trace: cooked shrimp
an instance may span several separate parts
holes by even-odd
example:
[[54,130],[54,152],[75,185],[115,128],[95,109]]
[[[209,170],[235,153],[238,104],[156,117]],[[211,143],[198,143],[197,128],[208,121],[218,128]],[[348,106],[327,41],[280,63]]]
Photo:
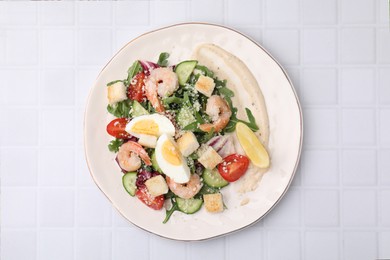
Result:
[[193,197],[198,193],[202,186],[202,184],[200,178],[197,174],[192,174],[189,181],[187,183],[181,184],[174,182],[172,179],[167,176],[166,179],[168,185],[171,191],[176,195],[184,199],[189,199]]
[[126,171],[134,171],[138,170],[141,166],[141,159],[143,160],[146,165],[151,165],[151,161],[149,156],[147,153],[140,144],[137,143],[132,141],[128,141],[121,146],[118,153],[117,158],[118,163],[121,168]]
[[203,124],[199,126],[200,129],[205,132],[210,132],[214,128],[214,132],[218,132],[222,130],[228,123],[232,113],[228,104],[227,103],[221,96],[217,95],[212,95],[208,100],[206,106],[206,114],[208,114],[211,118],[213,122],[212,124],[210,123]]
[[147,99],[149,100],[154,108],[158,112],[164,112],[165,110],[163,105],[160,100],[158,96],[163,97],[170,96],[173,92],[177,90],[179,86],[178,82],[178,78],[175,72],[168,68],[157,68],[152,70],[145,84],[145,90]]

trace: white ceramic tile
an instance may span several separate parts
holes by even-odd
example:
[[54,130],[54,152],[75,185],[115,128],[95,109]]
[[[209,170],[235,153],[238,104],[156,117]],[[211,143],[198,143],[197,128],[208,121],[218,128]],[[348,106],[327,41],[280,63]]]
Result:
[[369,227],[375,225],[376,221],[376,196],[375,191],[371,190],[344,190],[343,197],[342,211],[343,225],[356,227],[361,226]]
[[39,2],[41,9],[40,17],[42,24],[47,25],[69,25],[74,24],[74,2],[68,1],[64,2],[52,1]]
[[341,19],[343,23],[374,23],[375,21],[375,2],[377,1],[365,0],[342,0],[341,3]]
[[303,22],[306,24],[331,24],[336,23],[337,19],[337,0],[303,0],[302,6],[303,12],[302,17],[303,15]]
[[299,69],[295,67],[284,67],[289,77],[292,82],[294,88],[300,100],[301,100],[301,92],[302,85],[301,87],[301,82],[303,82],[303,79],[301,79],[301,69]]
[[343,249],[344,255],[343,259],[363,260],[372,259],[377,259],[377,254],[376,249],[377,245],[375,233],[374,232],[358,231],[345,231],[344,234]]
[[121,26],[123,25],[127,26],[132,25],[143,25],[149,23],[149,7],[150,3],[147,1],[119,1],[114,3],[115,15],[114,20],[116,24]]
[[377,7],[379,15],[379,19],[380,23],[387,24],[389,23],[389,18],[390,20],[389,13],[389,5],[388,0],[378,0],[377,3]]
[[95,185],[88,168],[85,156],[84,150],[85,149],[81,148],[76,151],[76,172],[75,170],[76,178],[76,182],[79,187],[94,187]]
[[4,15],[3,19],[5,24],[14,25],[33,25],[37,23],[37,3],[33,2],[12,1],[14,2],[10,2],[5,5]]
[[245,2],[245,4],[239,1],[233,0],[229,0],[225,3],[227,3],[227,20],[229,24],[239,25],[243,25],[248,24],[248,25],[255,24],[261,24],[262,20],[262,13],[261,15],[262,7],[262,1],[256,0],[249,0]]
[[306,226],[315,227],[324,227],[337,226],[339,223],[339,192],[336,190],[306,190],[304,193],[304,222]]
[[44,186],[69,186],[74,184],[74,176],[73,172],[75,168],[74,157],[74,150],[69,148],[41,148],[39,156],[39,185]]
[[114,227],[120,227],[131,228],[135,228],[135,226],[126,219],[113,207],[112,208],[112,222]]
[[[216,256],[218,256],[222,258],[224,258],[226,254],[225,251],[225,238],[218,238],[213,240],[207,241],[202,241],[195,243],[190,244],[187,252],[188,260],[195,260],[199,259],[206,260],[214,260]],[[210,248],[212,248],[214,254],[210,254]]]
[[36,145],[38,142],[38,111],[34,109],[28,108],[6,108],[1,110],[0,111],[0,121],[2,126],[11,126],[6,128],[0,126],[0,145],[17,146],[25,146]]
[[114,39],[115,47],[114,45],[115,51],[117,51],[130,42],[130,41],[144,33],[152,30],[152,28],[148,26],[136,26],[138,27],[129,28],[127,27],[115,30],[114,37],[115,41]]
[[[305,132],[306,131],[304,140],[305,144],[314,145],[333,145],[337,143],[338,137],[338,117],[336,109],[309,109],[305,108],[303,112],[306,124]],[[322,127],[324,122],[326,122],[326,127]]]
[[67,188],[46,188],[39,191],[38,197],[39,225],[42,227],[73,227],[74,223],[74,190]]
[[240,32],[244,34],[255,41],[261,43],[262,41],[262,32],[261,28],[257,27],[237,27],[236,29],[240,31]]
[[301,167],[303,174],[303,181],[305,185],[312,186],[322,186],[324,187],[329,186],[333,186],[337,185],[339,181],[338,162],[338,154],[336,150],[305,150],[302,155],[301,162]]
[[112,34],[111,30],[103,29],[83,29],[78,31],[78,44],[77,42],[78,50],[78,62],[83,65],[97,65],[102,66],[106,64],[110,57],[112,53],[111,47],[112,45],[111,38],[112,40]]
[[[112,4],[110,1],[104,2],[85,1],[77,2],[78,21],[80,25],[92,25],[98,27],[98,25],[107,25],[111,24],[112,20]],[[132,11],[129,10],[129,16],[131,15]]]
[[301,89],[301,93],[303,104],[307,105],[330,104],[337,104],[337,74],[335,69],[329,68],[309,68],[303,70],[303,77]]
[[384,190],[379,193],[379,207],[380,205],[379,212],[379,221],[381,225],[389,227],[390,225],[390,190]]
[[153,14],[152,19],[153,23],[159,26],[163,26],[167,25],[186,21],[188,10],[188,6],[186,1],[153,1],[151,2]]
[[389,161],[390,155],[390,150],[379,150],[378,153],[378,168],[379,180],[379,184],[384,185],[390,185],[390,159]]
[[[4,29],[0,29],[0,65],[4,65],[6,62],[6,31]],[[1,18],[1,13],[0,16]]]
[[269,231],[268,234],[267,248],[268,250],[268,259],[277,260],[283,260],[287,259],[291,260],[295,260],[301,259],[301,254],[300,249],[302,241],[301,240],[301,236],[299,232],[293,231]]
[[373,69],[365,68],[348,68],[341,70],[341,76],[340,74],[341,82],[341,87],[340,85],[342,91],[341,95],[342,103],[350,105],[350,104],[355,105],[372,104],[375,100],[375,72]]
[[381,104],[390,104],[390,68],[383,68],[378,70],[379,76],[379,80],[378,84],[379,90],[379,100]]
[[59,230],[53,229],[51,230],[43,230],[39,231],[38,244],[38,259],[43,260],[50,260],[54,259],[59,260],[66,260],[73,259],[73,238],[74,236],[72,230]]
[[269,29],[264,31],[264,47],[271,52],[274,57],[283,65],[294,65],[299,64],[300,60],[300,38],[298,30],[276,29]]
[[16,29],[12,30],[6,30],[6,59],[8,64],[13,65],[21,65],[19,66],[28,65],[32,65],[37,64],[38,60],[38,51],[37,53],[38,45],[38,35],[36,30],[32,29],[29,30],[25,29]]
[[[256,256],[256,260],[264,259],[264,250],[261,248],[264,248],[264,242],[265,238],[262,230],[253,228],[249,228],[244,231],[237,233],[231,235],[226,238],[226,255],[225,260],[246,259],[253,259],[253,256]],[[236,250],[239,246],[240,250]],[[248,241],[252,241],[249,244]]]
[[0,70],[0,77],[2,82],[2,86],[0,89],[0,104],[9,105],[33,105],[37,104],[38,98],[38,82],[39,74],[37,70],[33,69],[9,69],[7,70]]
[[12,188],[2,188],[1,193],[1,227],[20,227],[18,228],[34,227],[36,224],[36,188],[18,187],[14,187]]
[[106,198],[98,188],[94,188],[90,189],[79,189],[77,192],[77,196],[75,214],[76,225],[82,227],[96,227],[111,226],[111,205]]
[[191,8],[190,6],[191,19],[195,21],[199,21],[217,23],[222,23],[224,18],[224,1],[222,0],[216,0],[212,1],[204,0],[191,0]]
[[27,259],[36,260],[36,242],[37,244],[36,236],[36,232],[33,230],[18,230],[13,229],[9,230],[2,230],[1,234],[0,257],[1,259],[12,260],[16,260]]
[[390,109],[382,109],[381,108],[379,117],[380,123],[380,130],[379,128],[380,134],[380,142],[383,144],[389,145],[390,143]]
[[376,185],[376,154],[374,150],[345,150],[342,154],[342,176],[344,185],[355,186]]
[[339,259],[339,251],[340,247],[339,238],[338,232],[326,231],[310,231],[305,234],[305,244],[304,251],[305,259],[327,260],[331,259],[336,260],[334,259]]
[[343,109],[342,114],[342,139],[344,144],[368,145],[375,144],[375,115],[374,110],[370,109]]
[[76,230],[76,237],[75,260],[103,260],[111,258],[111,244],[112,246],[111,231],[107,230],[97,229],[95,230]]
[[85,145],[84,144],[84,127],[83,129],[84,123],[84,111],[85,113],[84,107],[80,107],[76,109],[75,114],[76,112],[75,118],[76,116],[76,123],[75,127],[76,137],[75,135],[76,141],[76,145],[81,146]]
[[299,190],[291,188],[284,196],[282,200],[278,204],[264,219],[264,225],[268,227],[268,226],[273,227],[278,227],[282,226],[293,227],[300,226],[301,214],[301,194]]
[[78,69],[76,72],[77,75],[76,80],[76,92],[75,98],[77,106],[78,105],[84,106],[85,105],[90,91],[100,71],[100,68],[95,68],[91,69],[90,68],[86,69]]
[[[186,248],[184,244],[181,243],[183,242],[165,239],[161,239],[160,237],[152,236],[150,238],[150,260],[171,260],[175,259],[179,260],[186,259]],[[172,252],[176,252],[173,255]]]
[[[130,254],[133,259],[149,259],[149,233],[146,232],[137,228],[132,229],[128,228],[124,228],[122,229],[114,229],[112,233],[113,244],[112,253],[112,259],[119,260],[128,260]],[[130,252],[128,247],[132,245],[137,245],[132,247]]]
[[[60,30],[56,29],[50,29],[46,30],[43,30],[40,37],[42,46],[40,56],[40,60],[46,65],[71,65],[74,63],[75,49],[75,32],[72,30],[68,30],[64,29]],[[65,77],[61,77],[62,80],[67,78]],[[57,80],[57,84],[62,81]]]
[[[0,160],[1,184],[3,186],[35,186],[37,183],[37,168],[38,154],[36,148],[8,148],[1,152]],[[21,170],[21,162],[23,162],[23,167]]]
[[377,46],[378,52],[378,61],[379,63],[390,64],[390,34],[388,28],[383,28],[385,29],[378,29],[377,33],[378,35]]
[[300,5],[298,0],[290,0],[286,1],[282,0],[266,0],[266,11],[265,15],[267,23],[272,25],[275,24],[292,24],[300,22],[300,8],[299,10]]
[[306,29],[303,33],[303,38],[302,42],[303,46],[303,62],[306,64],[332,64],[336,62],[337,42],[337,31],[334,29]]
[[40,139],[43,145],[72,145],[74,141],[74,114],[73,110],[67,109],[56,109],[54,110],[43,110],[41,113],[42,118],[40,135]]
[[367,63],[367,64],[375,62],[375,31],[370,28],[346,28],[341,30],[341,45],[340,49],[341,53],[341,61],[344,63]]
[[63,68],[59,69],[48,69],[43,72],[42,77],[41,103],[45,105],[55,106],[64,105],[73,105],[75,97],[74,92],[75,87],[74,86],[75,78],[73,69],[66,69]]
[[390,256],[390,247],[387,245],[390,245],[390,232],[388,231],[382,231],[384,232],[379,232],[378,245],[379,250],[378,253],[378,257],[384,259],[389,258]]

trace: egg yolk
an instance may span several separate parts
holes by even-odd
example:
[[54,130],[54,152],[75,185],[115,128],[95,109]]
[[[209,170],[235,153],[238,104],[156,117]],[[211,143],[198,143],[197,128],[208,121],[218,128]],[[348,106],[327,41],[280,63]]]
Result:
[[177,166],[182,164],[182,161],[180,152],[177,148],[171,141],[167,140],[163,143],[162,148],[162,152],[163,158],[171,164]]
[[140,134],[144,134],[158,136],[159,131],[159,127],[157,123],[153,120],[147,119],[143,120],[141,120],[135,123],[134,124],[131,129],[131,131]]

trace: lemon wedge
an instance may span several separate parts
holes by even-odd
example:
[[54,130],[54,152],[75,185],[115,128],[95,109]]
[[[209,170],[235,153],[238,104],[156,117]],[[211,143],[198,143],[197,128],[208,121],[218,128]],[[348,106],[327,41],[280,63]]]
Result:
[[269,156],[267,151],[263,145],[258,138],[248,126],[240,122],[236,124],[236,132],[239,142],[243,148],[246,154],[249,158],[253,164],[261,168],[268,168],[270,164]]

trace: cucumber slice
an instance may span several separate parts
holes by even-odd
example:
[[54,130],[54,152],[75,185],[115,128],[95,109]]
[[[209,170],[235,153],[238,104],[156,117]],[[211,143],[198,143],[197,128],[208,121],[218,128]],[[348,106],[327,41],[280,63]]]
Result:
[[196,121],[195,117],[194,117],[193,113],[189,107],[185,106],[183,106],[179,111],[176,117],[177,121],[177,122],[181,128],[183,128],[192,123]]
[[151,159],[152,165],[153,168],[157,171],[161,173],[162,173],[162,171],[157,162],[156,155],[155,151],[153,151]]
[[125,189],[131,196],[135,196],[136,189],[137,189],[136,185],[137,173],[135,172],[130,172],[124,175],[123,174],[122,181],[123,185]]
[[199,61],[193,60],[188,60],[180,63],[175,67],[175,71],[178,77],[179,84],[181,85],[185,85],[188,81],[190,77],[198,62]]
[[132,117],[137,117],[142,115],[146,115],[150,113],[137,101],[135,99],[132,104],[132,108],[131,113]]
[[208,186],[216,188],[221,188],[226,186],[230,183],[227,181],[219,174],[218,169],[214,168],[216,169],[211,170],[207,169],[203,172],[202,177],[204,181]]
[[193,198],[189,199],[185,199],[177,197],[176,200],[178,208],[181,212],[188,214],[192,214],[198,211],[201,207],[203,203],[203,200],[201,199],[197,199]]

